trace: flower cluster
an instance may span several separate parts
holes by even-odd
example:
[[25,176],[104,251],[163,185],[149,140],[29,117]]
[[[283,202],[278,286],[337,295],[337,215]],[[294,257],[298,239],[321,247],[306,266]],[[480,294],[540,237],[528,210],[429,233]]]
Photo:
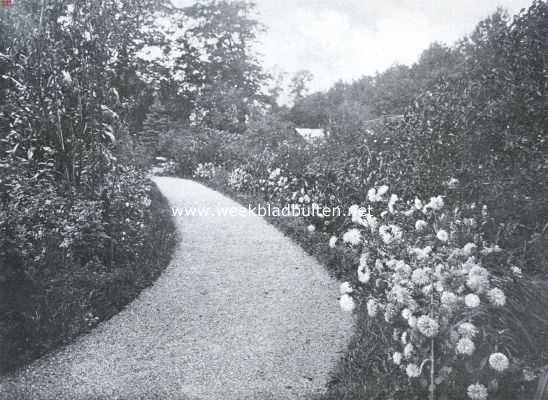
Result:
[[196,178],[204,180],[212,179],[215,176],[216,172],[216,168],[214,164],[210,162],[206,163],[199,163],[194,172],[193,175]]
[[249,173],[242,168],[235,168],[230,174],[228,178],[228,185],[233,189],[237,191],[241,191],[245,190],[247,186],[251,181],[251,177]]
[[[344,311],[353,311],[356,305],[354,297],[361,296],[360,303],[366,304],[368,315],[386,325],[394,332],[390,358],[408,378],[429,378],[431,393],[451,377],[448,371],[453,371],[467,359],[475,355],[479,348],[490,351],[488,358],[491,373],[502,374],[509,366],[508,358],[480,337],[479,315],[506,304],[504,291],[494,285],[496,281],[482,264],[484,257],[501,250],[498,246],[486,244],[472,229],[477,223],[464,223],[459,210],[450,212],[441,196],[432,197],[427,203],[419,199],[405,203],[394,194],[390,195],[387,185],[370,189],[367,196],[369,203],[367,209],[354,204],[350,210],[351,222],[341,234],[341,242],[336,235],[330,239],[329,246],[346,245],[360,255],[354,290],[348,283],[341,287],[340,305]],[[468,387],[467,394],[471,400],[483,400],[487,398],[487,388],[477,381]]]

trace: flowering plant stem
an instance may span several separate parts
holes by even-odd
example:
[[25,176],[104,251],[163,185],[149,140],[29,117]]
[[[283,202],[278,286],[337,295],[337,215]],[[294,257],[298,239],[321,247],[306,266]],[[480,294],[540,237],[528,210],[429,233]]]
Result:
[[434,338],[432,338],[431,341],[431,362],[430,379],[429,396],[429,400],[435,400],[435,361],[434,355],[435,357],[434,348]]

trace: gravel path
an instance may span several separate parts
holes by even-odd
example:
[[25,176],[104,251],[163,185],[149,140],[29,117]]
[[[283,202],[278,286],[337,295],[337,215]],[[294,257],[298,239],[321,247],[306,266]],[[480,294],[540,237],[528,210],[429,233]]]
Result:
[[[14,376],[0,378],[0,400],[159,399],[198,399],[233,400],[302,399],[323,392],[330,371],[346,344],[352,328],[351,318],[338,311],[338,286],[317,262],[273,227],[257,216],[239,217],[176,217],[182,240],[170,265],[155,284],[144,292],[124,310],[65,348],[39,360]],[[224,196],[193,181],[170,178],[156,178],[156,182],[172,206],[230,207],[238,205]]]

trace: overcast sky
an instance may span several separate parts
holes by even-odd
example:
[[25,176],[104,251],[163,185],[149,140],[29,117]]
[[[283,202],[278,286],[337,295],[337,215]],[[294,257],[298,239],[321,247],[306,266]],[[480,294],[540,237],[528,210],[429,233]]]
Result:
[[[395,63],[413,64],[421,53],[433,40],[450,44],[471,31],[480,20],[495,11],[499,5],[513,14],[531,4],[532,0],[317,0],[255,0],[259,14],[258,18],[268,30],[261,38],[259,50],[263,55],[264,65],[269,70],[277,69],[291,73],[303,69],[311,70],[315,78],[311,86],[312,91],[326,89],[339,79],[350,80],[385,69]],[[175,4],[181,6],[192,4],[194,0],[174,0]]]

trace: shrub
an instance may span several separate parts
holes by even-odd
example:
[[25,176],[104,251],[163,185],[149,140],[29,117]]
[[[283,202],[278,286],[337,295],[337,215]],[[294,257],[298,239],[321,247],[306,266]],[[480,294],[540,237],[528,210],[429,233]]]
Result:
[[56,186],[46,179],[19,181],[14,187],[0,209],[0,336],[1,372],[16,367],[67,341],[113,315],[136,296],[140,290],[150,284],[167,264],[174,244],[174,229],[167,204],[156,189],[135,170],[122,169],[112,176],[112,184],[93,196],[66,198],[57,193]]

